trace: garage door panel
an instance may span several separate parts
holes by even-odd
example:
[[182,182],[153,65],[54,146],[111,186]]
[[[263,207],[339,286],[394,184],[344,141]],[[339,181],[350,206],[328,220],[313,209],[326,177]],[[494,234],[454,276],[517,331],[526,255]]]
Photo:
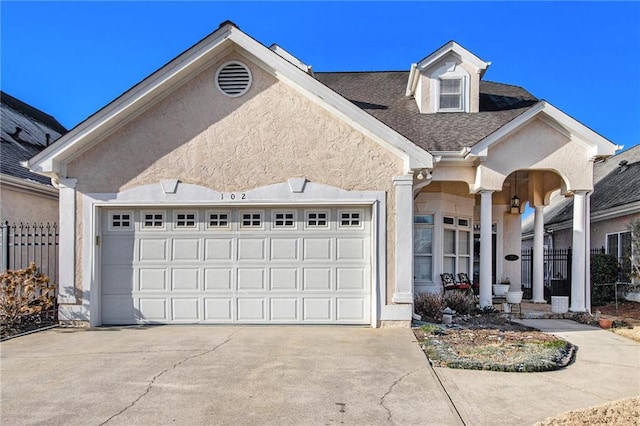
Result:
[[118,325],[135,323],[136,320],[135,315],[134,302],[130,295],[102,295],[102,320],[104,324],[118,324]]
[[143,322],[169,322],[168,307],[168,303],[167,298],[140,298],[138,306],[140,321]]
[[103,294],[108,295],[128,295],[130,298],[133,291],[133,272],[130,266],[115,266],[111,265],[107,266],[103,266],[103,275],[104,277],[102,281],[103,290]]
[[160,262],[158,261],[166,262],[168,259],[168,245],[166,239],[151,239],[141,238],[139,241],[139,260],[143,262],[147,261],[154,262]]
[[342,298],[338,297],[336,300],[336,319],[339,321],[361,321],[365,319],[365,311],[367,308],[365,299],[360,297],[348,298]]
[[200,256],[200,239],[173,239],[172,244],[172,260],[177,261],[198,261]]
[[249,261],[260,260],[266,260],[265,249],[265,242],[264,238],[255,238],[251,239],[247,238],[239,238],[238,241],[238,260],[240,261],[251,260]]
[[199,290],[199,270],[194,268],[190,269],[172,269],[172,282],[171,289],[177,291],[182,291]]
[[200,321],[200,299],[196,298],[172,298],[172,321],[179,322],[189,322],[191,323]]
[[232,279],[233,270],[230,266],[229,268],[209,268],[205,269],[205,291],[228,291],[232,290],[233,286]]
[[274,261],[294,261],[299,259],[298,250],[299,240],[296,238],[289,238],[285,239],[277,238],[272,238],[271,241],[270,259]]
[[365,290],[365,272],[364,268],[337,268],[337,283],[336,287],[337,291]]
[[106,236],[103,240],[104,260],[103,265],[127,265],[129,266],[133,264],[134,242],[131,236],[127,237],[123,236]]
[[139,278],[138,282],[139,286],[139,291],[164,291],[168,290],[167,283],[167,273],[166,269],[148,269],[144,268],[139,270]]
[[208,238],[205,241],[205,261],[209,261],[226,260],[230,261],[234,258],[232,257],[233,253],[233,239],[225,237],[220,239]]
[[204,298],[204,317],[205,321],[224,322],[232,322],[233,320],[232,312],[233,300],[230,296],[226,298]]
[[304,249],[303,258],[304,260],[327,261],[332,260],[332,238],[304,238]]
[[265,272],[263,268],[238,268],[237,288],[239,291],[254,290],[259,290],[261,291],[265,289],[265,284],[264,280],[265,276]]
[[328,268],[304,268],[303,273],[304,278],[303,281],[303,290],[319,291],[317,290],[331,291],[332,287],[331,282],[332,270],[329,266]]
[[265,306],[266,308],[265,298],[237,298],[237,309],[238,321],[243,322],[257,321],[262,322],[266,321],[266,315]]
[[270,320],[276,322],[298,322],[300,318],[298,310],[299,298],[270,298]]
[[332,301],[331,297],[319,298],[303,298],[303,320],[313,322],[331,322]]
[[270,268],[270,289],[274,291],[294,291],[299,289],[298,278],[298,268]]
[[357,260],[361,261],[365,259],[365,241],[361,238],[337,238],[337,261],[346,260],[348,261]]

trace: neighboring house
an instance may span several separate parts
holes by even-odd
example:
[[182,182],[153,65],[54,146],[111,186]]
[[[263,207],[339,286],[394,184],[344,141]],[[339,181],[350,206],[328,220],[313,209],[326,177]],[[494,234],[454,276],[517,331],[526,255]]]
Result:
[[31,172],[20,164],[42,151],[67,131],[55,118],[3,92],[0,92],[1,101],[0,170],[0,218],[3,222],[7,221],[12,224],[54,223],[58,221],[58,190],[51,185],[50,178]]
[[[442,291],[439,273],[478,272],[481,306],[492,305],[491,286],[496,277],[509,276],[519,288],[520,262],[511,255],[521,253],[521,205],[543,206],[558,187],[577,198],[575,229],[588,220],[584,196],[592,190],[592,162],[613,155],[617,146],[546,102],[515,86],[482,80],[489,64],[452,41],[402,72],[318,73],[276,45],[269,49],[228,22],[129,90],[29,161],[30,169],[59,181],[61,210],[60,319],[92,324],[177,323],[366,324],[373,326],[409,326],[415,292]],[[572,311],[585,311],[586,240],[575,237]]]
[[[623,274],[622,279],[627,280],[631,271],[630,258],[631,254],[631,234],[630,225],[633,220],[640,220],[640,144],[594,165],[594,189],[589,198],[590,212],[589,242],[593,251],[602,248],[607,253],[616,256],[620,262]],[[572,248],[572,222],[573,200],[558,194],[552,197],[550,205],[544,210],[544,222],[545,244],[547,248],[563,249]],[[523,249],[532,248],[533,220],[528,218],[523,224]]]

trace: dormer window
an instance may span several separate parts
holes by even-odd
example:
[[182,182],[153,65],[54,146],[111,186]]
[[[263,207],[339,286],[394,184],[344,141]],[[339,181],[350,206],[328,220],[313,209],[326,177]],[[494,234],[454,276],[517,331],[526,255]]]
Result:
[[440,85],[439,98],[439,111],[463,111],[463,78],[440,78],[439,81]]

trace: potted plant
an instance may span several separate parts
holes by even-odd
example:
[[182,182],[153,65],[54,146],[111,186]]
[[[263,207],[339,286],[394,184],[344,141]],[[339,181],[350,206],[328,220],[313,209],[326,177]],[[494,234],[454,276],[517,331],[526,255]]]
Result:
[[510,287],[510,281],[508,277],[503,277],[500,282],[499,284],[494,284],[493,287],[493,292],[495,296],[500,297],[505,297]]

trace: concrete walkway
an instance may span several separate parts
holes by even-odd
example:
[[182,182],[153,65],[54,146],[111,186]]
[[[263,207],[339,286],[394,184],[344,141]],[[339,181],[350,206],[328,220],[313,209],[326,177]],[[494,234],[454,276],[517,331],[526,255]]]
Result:
[[74,425],[327,425],[335,424],[400,425],[423,424],[458,425],[460,420],[409,329],[375,329],[355,327],[278,327],[159,326],[151,327],[98,328],[90,330],[54,329],[1,343],[1,405],[0,424],[13,426],[29,424]]
[[537,320],[520,320],[519,322],[556,335],[578,346],[576,363],[558,371],[539,373],[511,373],[434,368],[451,397],[466,425],[522,425],[534,423],[567,411],[585,408],[628,397],[640,395],[640,344],[610,332],[568,320],[541,319]]

